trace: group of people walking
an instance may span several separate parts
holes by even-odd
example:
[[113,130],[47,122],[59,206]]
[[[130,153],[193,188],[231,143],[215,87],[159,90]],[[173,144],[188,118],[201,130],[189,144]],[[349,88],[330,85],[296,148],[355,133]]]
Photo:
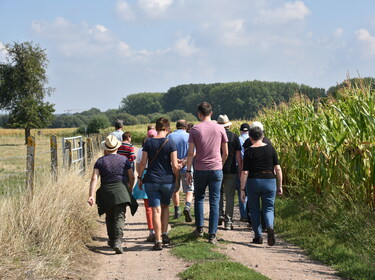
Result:
[[[194,207],[195,227],[193,234],[198,237],[204,237],[204,202],[207,186],[209,195],[209,212],[208,241],[213,244],[217,243],[217,227],[224,222],[224,229],[233,230],[233,218],[235,190],[239,193],[241,221],[251,222],[255,235],[252,242],[259,244],[263,243],[261,220],[264,219],[264,226],[267,233],[267,242],[272,247],[275,243],[273,226],[274,220],[274,202],[276,193],[282,194],[282,174],[276,151],[269,140],[264,137],[262,123],[254,122],[250,125],[242,123],[240,137],[230,131],[231,123],[226,115],[220,115],[216,122],[211,119],[213,113],[212,106],[206,102],[198,104],[197,113],[200,123],[189,127],[186,121],[181,120],[176,123],[176,130],[171,133],[169,120],[159,117],[154,127],[149,127],[147,136],[137,157],[134,154],[134,148],[130,143],[131,133],[121,133],[122,125],[121,121],[115,121],[116,131],[109,135],[102,144],[104,155],[96,161],[91,179],[88,204],[93,205],[95,201],[94,192],[99,176],[101,180],[100,188],[96,191],[96,202],[100,215],[105,213],[108,238],[108,244],[117,253],[123,253],[121,242],[125,217],[126,206],[130,206],[133,214],[137,206],[134,196],[138,199],[144,199],[148,227],[150,231],[147,241],[154,242],[153,250],[162,250],[163,246],[171,242],[168,235],[169,207],[172,199],[174,206],[174,218],[180,218],[179,196],[181,185],[185,196],[185,204],[182,212],[187,223],[192,221],[191,205],[194,197]],[[134,164],[138,175],[134,190]]]

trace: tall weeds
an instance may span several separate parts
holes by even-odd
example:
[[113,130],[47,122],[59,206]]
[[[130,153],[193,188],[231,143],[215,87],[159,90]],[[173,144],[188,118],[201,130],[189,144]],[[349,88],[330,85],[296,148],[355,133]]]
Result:
[[73,258],[85,248],[84,243],[89,240],[94,227],[93,223],[96,212],[88,207],[86,203],[88,184],[88,179],[75,170],[63,171],[59,174],[59,180],[54,182],[47,171],[43,177],[38,179],[33,198],[30,202],[26,193],[11,195],[0,197],[0,218],[1,222],[0,233],[1,262],[0,279],[29,279],[54,278],[68,268]]

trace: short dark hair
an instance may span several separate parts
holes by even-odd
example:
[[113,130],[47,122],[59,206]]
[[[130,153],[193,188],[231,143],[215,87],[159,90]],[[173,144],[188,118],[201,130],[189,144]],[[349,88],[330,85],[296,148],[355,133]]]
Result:
[[147,131],[152,130],[150,129],[155,129],[155,128],[153,124],[149,124],[147,127]]
[[263,134],[263,132],[261,128],[259,127],[254,127],[249,130],[249,136],[253,139],[251,140],[257,141],[262,138]]
[[122,135],[122,140],[125,141],[129,141],[129,138],[131,138],[131,133],[127,131],[128,132],[124,132]]
[[169,127],[170,129],[170,123],[168,119],[161,117],[160,118],[156,120],[156,124],[155,127],[156,131],[166,131]]
[[187,132],[190,132],[191,129],[194,125],[194,123],[189,123],[187,128]]
[[198,112],[202,114],[204,116],[209,116],[212,111],[212,105],[207,102],[202,102],[198,104]]
[[176,123],[176,128],[179,129],[187,129],[188,125],[188,123],[184,120],[178,120]]
[[114,127],[117,129],[119,129],[123,127],[123,120],[117,119],[115,120],[114,121]]

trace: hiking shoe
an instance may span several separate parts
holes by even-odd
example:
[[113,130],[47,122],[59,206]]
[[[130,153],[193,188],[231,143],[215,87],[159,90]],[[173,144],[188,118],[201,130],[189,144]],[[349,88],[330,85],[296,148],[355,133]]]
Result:
[[162,234],[162,243],[165,244],[170,244],[171,242],[169,236],[166,234]]
[[274,230],[272,228],[268,228],[267,231],[268,236],[267,237],[268,244],[269,246],[273,246],[275,245],[275,241]]
[[107,243],[107,245],[111,248],[113,248],[115,244],[115,239],[109,239]]
[[183,213],[185,217],[185,222],[192,222],[192,218],[190,212],[190,207],[186,206],[185,207],[183,211]]
[[209,234],[209,240],[208,238],[209,243],[214,244],[212,245],[216,245],[218,241],[217,242],[216,234]]
[[193,235],[197,237],[203,237],[203,228],[197,228],[193,231]]
[[233,225],[231,221],[226,221],[225,220],[224,225],[225,230],[233,230]]
[[181,215],[179,211],[177,212],[175,212],[174,215],[174,219],[179,219],[179,218]]
[[112,247],[113,249],[116,253],[117,254],[122,254],[123,252],[122,242],[121,239],[116,239],[114,243],[114,246]]
[[155,242],[156,241],[155,234],[149,234],[149,235],[146,240],[148,242]]
[[223,225],[221,224],[225,221],[225,217],[223,216],[219,216],[218,225]]
[[153,245],[152,250],[157,251],[159,251],[163,249],[162,242],[155,242],[154,247]]
[[263,240],[261,236],[257,236],[259,237],[255,237],[252,241],[252,243],[257,244],[262,244],[263,242]]

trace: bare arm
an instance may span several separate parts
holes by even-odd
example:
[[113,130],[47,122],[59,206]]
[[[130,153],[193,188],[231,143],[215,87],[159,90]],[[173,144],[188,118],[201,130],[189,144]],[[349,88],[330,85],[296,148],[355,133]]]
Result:
[[180,169],[178,164],[177,155],[177,151],[175,151],[171,153],[170,156],[171,163],[174,175],[175,175],[175,179],[178,180],[179,176],[179,169]]
[[225,142],[221,144],[222,156],[222,165],[223,167],[228,156],[228,144],[229,143]]
[[91,178],[89,188],[89,197],[87,202],[91,207],[95,202],[94,191],[96,188],[97,183],[98,181],[99,175],[99,171],[98,169],[94,169]]
[[128,189],[130,193],[134,190],[133,189],[135,178],[134,173],[132,169],[133,168],[129,168],[127,171],[128,179]]
[[195,153],[195,145],[193,143],[189,143],[188,155],[187,160],[186,167],[187,165],[187,175],[186,179],[189,185],[193,184],[192,183],[192,179],[191,170],[193,160]]
[[245,172],[244,169],[241,173],[240,184],[241,196],[241,200],[244,204],[245,201],[246,195],[245,189],[248,176],[248,171],[246,170]]
[[148,153],[146,151],[142,151],[142,159],[140,164],[139,165],[138,181],[138,185],[141,190],[142,190],[142,181],[143,180],[139,179],[142,175],[145,169],[147,162],[148,157]]
[[282,171],[280,165],[276,165],[275,167],[274,165],[274,170],[276,174],[277,184],[277,192],[280,196],[283,192],[282,183]]

